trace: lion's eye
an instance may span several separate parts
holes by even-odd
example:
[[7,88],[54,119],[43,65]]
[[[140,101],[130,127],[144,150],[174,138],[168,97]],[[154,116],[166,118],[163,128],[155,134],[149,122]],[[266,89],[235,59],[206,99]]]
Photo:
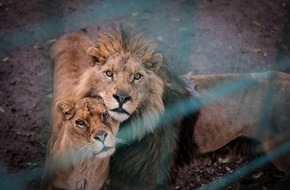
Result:
[[109,113],[108,112],[104,112],[103,115],[104,118],[108,118],[109,117]]
[[86,125],[84,124],[86,123],[82,120],[76,120],[75,123],[80,126]]
[[110,78],[113,77],[113,72],[109,70],[105,72],[106,76]]
[[140,80],[142,77],[142,75],[138,73],[137,72],[134,76],[134,80]]
[[103,121],[104,121],[109,117],[109,113],[108,112],[104,112],[103,114],[102,112],[101,119]]
[[75,122],[77,126],[85,130],[86,130],[90,127],[86,124],[86,122],[80,119],[78,120],[75,121]]

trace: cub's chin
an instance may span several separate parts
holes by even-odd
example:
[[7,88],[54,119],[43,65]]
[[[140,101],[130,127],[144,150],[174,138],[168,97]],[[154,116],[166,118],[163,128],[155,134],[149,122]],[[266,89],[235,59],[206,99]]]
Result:
[[115,151],[115,147],[107,147],[103,148],[100,152],[94,154],[94,157],[100,159],[106,158],[112,155]]

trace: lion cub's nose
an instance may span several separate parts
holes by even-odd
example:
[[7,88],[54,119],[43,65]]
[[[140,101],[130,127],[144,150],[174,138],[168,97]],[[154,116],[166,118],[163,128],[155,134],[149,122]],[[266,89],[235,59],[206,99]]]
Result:
[[121,107],[122,105],[123,104],[128,101],[131,100],[131,96],[130,96],[126,93],[122,92],[118,92],[115,94],[113,94],[113,96],[119,103]]
[[108,133],[102,130],[100,131],[98,131],[95,136],[94,139],[100,141],[100,142],[104,142],[106,138],[108,135]]

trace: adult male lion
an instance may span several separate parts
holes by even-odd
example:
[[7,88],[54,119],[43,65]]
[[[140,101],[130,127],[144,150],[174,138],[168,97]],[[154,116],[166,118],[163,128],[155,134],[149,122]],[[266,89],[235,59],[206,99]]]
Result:
[[[95,46],[88,49],[87,53],[91,60],[89,64],[94,65],[83,73],[80,81],[76,87],[75,97],[79,99],[88,96],[98,96],[102,97],[110,115],[116,119],[123,122],[120,128],[119,138],[127,140],[127,143],[119,147],[111,160],[110,168],[110,188],[115,189],[147,189],[165,189],[169,181],[170,172],[179,161],[185,161],[189,157],[188,153],[191,147],[186,146],[192,143],[184,143],[183,141],[191,141],[192,128],[185,126],[191,126],[183,124],[187,121],[194,123],[194,114],[188,121],[184,114],[184,107],[178,104],[188,99],[190,95],[185,86],[184,82],[175,76],[168,66],[163,60],[162,55],[156,51],[155,45],[150,41],[146,39],[144,35],[136,33],[131,33],[122,27],[114,27],[111,32],[100,33],[96,39]],[[171,107],[175,114],[165,120],[160,120],[160,116]]]
[[[234,74],[198,75],[194,75],[190,77],[191,85],[193,94],[199,97],[203,105],[199,111],[199,116],[195,125],[194,138],[199,151],[202,153],[212,152],[220,148],[229,142],[239,137],[243,136],[255,139],[261,142],[261,150],[268,152],[273,151],[285,143],[289,144],[290,138],[290,75],[279,72],[266,72],[262,73]],[[290,173],[290,145],[287,149],[282,150],[282,155],[273,160],[274,165],[283,172]]]

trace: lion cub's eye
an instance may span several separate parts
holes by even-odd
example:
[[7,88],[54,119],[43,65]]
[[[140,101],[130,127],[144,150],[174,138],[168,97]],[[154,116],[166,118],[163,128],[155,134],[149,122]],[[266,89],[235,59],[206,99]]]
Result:
[[109,117],[109,113],[108,112],[104,112],[103,114],[102,112],[101,119],[103,121],[104,121]]
[[84,121],[79,119],[80,120],[76,120],[76,124],[79,125],[84,125],[86,123]]
[[113,77],[113,72],[109,70],[105,72],[106,76],[110,78]]
[[104,118],[108,118],[109,117],[109,113],[108,112],[104,112],[103,115]]
[[82,126],[86,125],[84,121],[82,120],[76,120],[75,123],[80,126]]
[[134,76],[134,80],[140,80],[142,77],[142,75],[138,73],[137,72]]

